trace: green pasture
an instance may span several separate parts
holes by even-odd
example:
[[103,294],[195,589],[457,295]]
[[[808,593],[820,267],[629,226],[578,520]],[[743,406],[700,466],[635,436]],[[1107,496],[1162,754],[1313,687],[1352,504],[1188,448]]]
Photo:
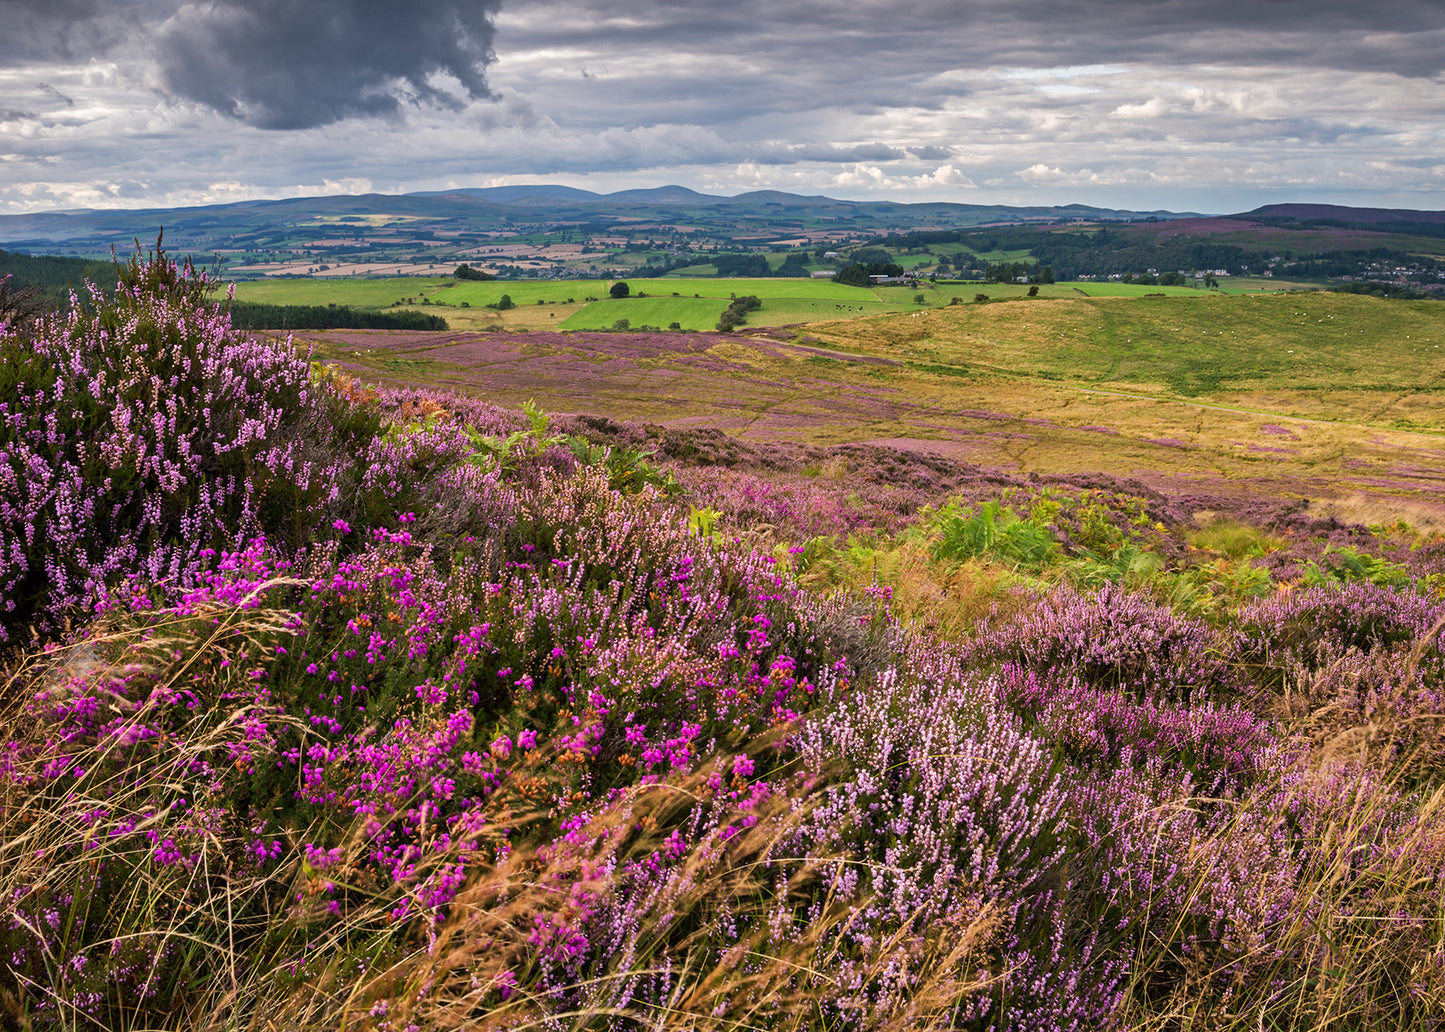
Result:
[[554,303],[583,302],[588,298],[604,298],[608,296],[608,282],[599,280],[561,281],[470,281],[448,280],[445,284],[426,293],[432,303],[456,306],[482,307],[499,302],[503,295],[510,297],[514,305],[519,306]]
[[959,242],[929,243],[928,248],[935,256],[952,258],[959,255],[976,256],[977,252],[967,245]]
[[[713,330],[729,302],[726,297],[652,296],[601,301],[586,306],[559,324],[562,330],[608,329],[621,319],[627,319],[631,328],[654,326],[666,329],[675,321],[684,330]],[[880,300],[867,291],[859,291],[862,296],[838,300],[827,298],[769,297],[762,299],[762,308],[748,313],[746,325],[755,327],[793,324],[863,315],[879,315],[905,310],[917,310],[919,306]]]
[[[920,281],[918,285],[860,288],[823,280],[795,278],[627,278],[631,297],[614,301],[609,295],[613,280],[570,280],[462,281],[448,276],[347,279],[300,278],[241,282],[236,285],[237,300],[280,305],[344,305],[359,309],[386,309],[398,306],[441,311],[455,329],[478,329],[487,326],[608,329],[625,317],[633,328],[645,325],[667,328],[676,321],[683,330],[711,330],[733,296],[758,295],[764,306],[748,318],[749,326],[766,326],[916,311],[955,304],[973,304],[976,294],[985,293],[991,301],[1027,299],[1029,285]],[[1155,287],[1104,282],[1040,284],[1037,298],[1136,297],[1155,295],[1202,297],[1205,293],[1188,287]],[[490,308],[506,294],[515,307],[504,313]],[[920,293],[925,299],[920,306],[913,298]]]
[[448,277],[394,277],[373,279],[347,278],[328,279],[306,278],[245,281],[236,283],[235,294],[237,301],[282,305],[345,305],[361,309],[375,309],[386,308],[406,298],[428,295],[454,280]]
[[685,330],[712,330],[728,302],[715,299],[649,296],[645,298],[632,298],[600,301],[587,305],[562,322],[558,328],[565,330],[590,330],[611,328],[618,320],[627,319],[632,329],[647,325],[666,329],[675,321]]
[[842,285],[826,279],[821,280],[797,278],[703,278],[687,280],[669,277],[664,279],[626,279],[632,293],[697,295],[727,300],[735,296],[754,295],[765,301],[769,298],[807,298],[837,300],[877,300],[873,289]]

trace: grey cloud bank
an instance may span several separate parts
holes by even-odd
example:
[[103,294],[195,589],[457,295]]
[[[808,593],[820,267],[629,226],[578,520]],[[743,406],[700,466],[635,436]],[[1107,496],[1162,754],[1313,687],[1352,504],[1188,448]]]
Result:
[[203,3],[0,0],[0,213],[74,207],[161,206],[280,196],[496,185],[544,178],[599,191],[675,183],[717,194],[765,188],[850,197],[1238,211],[1277,199],[1434,208],[1445,184],[1445,15],[1434,1],[1375,5],[1286,0],[1054,2],[766,3],[445,0],[406,7],[382,0],[215,0]]

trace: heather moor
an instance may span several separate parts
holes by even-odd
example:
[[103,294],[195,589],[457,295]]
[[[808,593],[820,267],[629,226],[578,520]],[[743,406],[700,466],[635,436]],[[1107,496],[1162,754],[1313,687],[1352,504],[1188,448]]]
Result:
[[1439,534],[1436,302],[1338,294],[1103,297],[1055,284],[926,288],[783,330],[757,295],[728,333],[551,327],[532,285],[461,280],[447,291],[503,292],[538,323],[493,329],[320,329],[290,336],[243,331],[211,278],[158,246],[54,310],[0,293],[0,1026],[21,1029],[1191,1029],[1435,1029],[1445,1008],[1445,542]]

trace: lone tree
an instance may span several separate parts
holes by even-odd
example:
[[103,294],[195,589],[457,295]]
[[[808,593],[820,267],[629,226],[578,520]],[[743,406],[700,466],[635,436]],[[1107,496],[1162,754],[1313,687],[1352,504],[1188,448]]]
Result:
[[630,287],[625,281],[620,281],[613,284],[610,290],[610,296],[614,299],[618,299],[628,297],[630,293]]

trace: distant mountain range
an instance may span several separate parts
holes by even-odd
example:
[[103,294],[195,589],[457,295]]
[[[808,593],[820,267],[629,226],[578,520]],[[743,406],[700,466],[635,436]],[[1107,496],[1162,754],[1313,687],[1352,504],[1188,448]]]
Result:
[[25,254],[95,259],[153,244],[163,227],[167,250],[203,261],[219,256],[229,277],[438,275],[463,265],[504,278],[602,278],[638,275],[804,275],[852,260],[898,262],[930,273],[987,276],[989,264],[1025,257],[1061,276],[1104,277],[1168,272],[1274,276],[1317,281],[1381,282],[1445,291],[1445,212],[1295,203],[1273,204],[1235,215],[1108,209],[1082,205],[1033,206],[857,201],[765,190],[720,197],[674,185],[601,194],[553,183],[405,194],[289,198],[170,209],[65,211],[0,217],[0,246],[19,261]]
[[491,234],[551,229],[570,224],[596,231],[608,226],[689,224],[730,239],[818,231],[872,235],[918,230],[1067,221],[1130,221],[1187,217],[1196,214],[1099,208],[1084,205],[1026,206],[855,201],[761,190],[730,197],[704,194],[677,185],[604,194],[558,185],[538,184],[386,195],[332,196],[253,201],[191,207],[129,210],[89,209],[0,216],[0,246],[37,253],[108,254],[112,246],[129,250],[133,239],[153,240],[161,226],[173,248],[227,252],[268,244],[287,246],[286,238],[315,239],[329,226],[353,224],[377,231],[374,236],[426,240],[426,235]]

